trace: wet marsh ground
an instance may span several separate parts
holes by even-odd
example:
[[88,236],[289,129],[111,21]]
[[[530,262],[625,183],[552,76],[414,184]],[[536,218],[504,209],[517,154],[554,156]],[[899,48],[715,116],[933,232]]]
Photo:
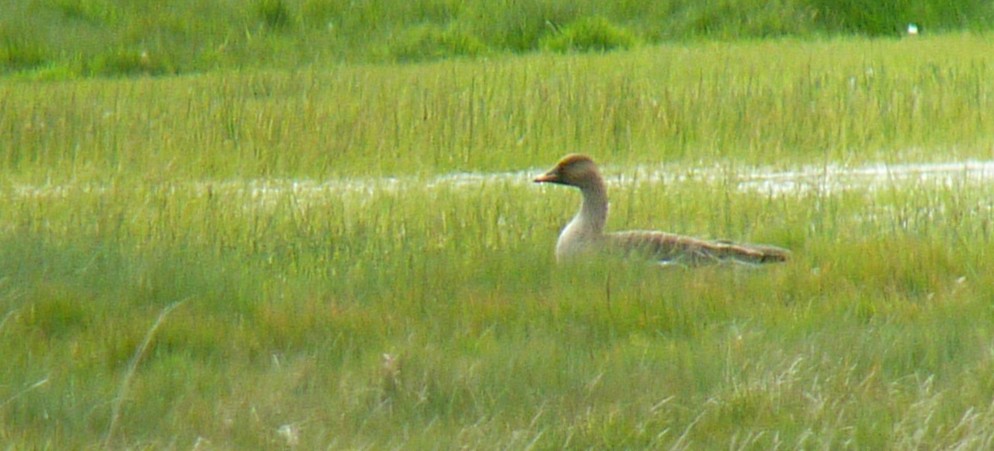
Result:
[[[17,82],[1,86],[0,304],[0,438],[15,447],[292,448],[472,447],[827,448],[987,448],[994,439],[994,271],[992,267],[991,120],[990,55],[985,37],[953,36],[914,41],[853,41],[704,44],[594,56],[530,56],[523,59],[407,66],[346,67],[291,73],[237,73],[161,79],[99,80],[51,84]],[[555,266],[552,251],[558,231],[574,212],[579,194],[528,182],[565,152],[590,152],[603,163],[613,197],[610,229],[655,228],[700,236],[769,243],[793,249],[793,261],[763,268],[719,267],[690,270],[610,263],[576,267]]]

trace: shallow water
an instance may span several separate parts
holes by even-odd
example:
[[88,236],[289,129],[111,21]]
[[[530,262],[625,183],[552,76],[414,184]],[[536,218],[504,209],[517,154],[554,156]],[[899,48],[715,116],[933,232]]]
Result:
[[[761,167],[717,167],[691,168],[667,165],[655,167],[641,166],[629,168],[605,167],[603,171],[610,186],[625,187],[645,184],[698,182],[709,183],[722,183],[740,190],[758,192],[770,195],[798,195],[816,191],[828,194],[851,190],[868,191],[906,186],[966,187],[994,181],[994,161],[969,160],[956,162],[888,164],[882,163],[851,167],[840,165],[806,166],[785,170],[777,170]],[[190,182],[189,188],[201,194],[249,196],[253,200],[264,203],[291,194],[302,200],[324,198],[329,195],[369,195],[386,192],[397,192],[417,187],[436,189],[470,188],[493,183],[517,185],[531,184],[534,177],[545,170],[536,168],[524,171],[489,173],[451,173],[425,179],[417,177],[341,178],[326,180],[302,179],[262,179],[206,182]],[[16,197],[41,197],[62,198],[71,194],[104,193],[108,187],[92,185],[17,185],[8,193]],[[183,189],[182,184],[175,184],[166,189]]]
[[834,165],[819,167],[807,167],[796,170],[778,172],[768,171],[760,171],[740,176],[739,188],[775,194],[801,193],[814,190],[830,193],[849,190],[860,190],[871,191],[903,185],[927,185],[947,187],[978,184],[994,180],[994,161],[965,161],[959,162],[900,164],[876,164],[852,168]]

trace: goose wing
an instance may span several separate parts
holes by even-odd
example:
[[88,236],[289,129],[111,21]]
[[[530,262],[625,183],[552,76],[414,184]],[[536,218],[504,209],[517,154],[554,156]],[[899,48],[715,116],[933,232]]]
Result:
[[767,245],[742,244],[725,241],[712,241],[657,231],[630,231],[607,234],[610,248],[627,255],[637,255],[666,264],[680,264],[695,266],[724,262],[734,262],[756,264],[783,262],[789,258],[790,252],[784,249]]

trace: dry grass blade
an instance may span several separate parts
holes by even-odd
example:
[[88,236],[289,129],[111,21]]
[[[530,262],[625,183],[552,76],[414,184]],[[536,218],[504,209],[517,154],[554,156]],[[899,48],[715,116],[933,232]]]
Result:
[[137,367],[154,337],[155,333],[171,311],[186,302],[190,298],[187,298],[169,305],[161,311],[155,322],[148,331],[142,343],[133,356],[119,390],[118,394],[114,400],[112,410],[111,419],[105,440],[105,447],[109,447],[113,441],[117,426],[123,402],[127,394],[128,387]]

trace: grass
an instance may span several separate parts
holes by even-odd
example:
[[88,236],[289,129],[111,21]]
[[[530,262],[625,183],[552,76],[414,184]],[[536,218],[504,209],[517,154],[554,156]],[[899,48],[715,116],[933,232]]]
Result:
[[0,72],[47,79],[197,73],[221,68],[304,67],[342,61],[371,62],[430,60],[446,57],[534,52],[544,48],[579,50],[623,46],[642,41],[652,44],[710,39],[748,39],[778,37],[813,38],[853,34],[898,37],[909,23],[917,23],[926,33],[989,29],[994,9],[983,0],[896,2],[802,0],[758,1],[710,1],[673,0],[664,2],[530,1],[373,0],[360,2],[340,0],[269,0],[200,2],[193,0],[179,0],[151,6],[141,0],[20,0],[0,4]]
[[542,41],[542,46],[548,49],[561,52],[574,51],[607,51],[615,49],[627,49],[633,47],[636,42],[636,37],[630,33],[616,27],[607,20],[601,17],[588,17],[567,25],[554,34],[550,35]]
[[404,66],[346,66],[287,72],[246,71],[160,79],[92,80],[69,83],[10,82],[0,86],[0,128],[8,138],[0,143],[0,158],[13,180],[53,181],[147,173],[162,178],[291,177],[427,174],[454,171],[499,171],[544,166],[568,151],[590,152],[616,164],[666,161],[705,164],[729,160],[758,164],[804,163],[814,161],[884,161],[987,156],[994,127],[990,73],[994,64],[988,36],[967,34],[901,41],[874,40],[776,41],[665,46],[622,54],[520,57],[482,62],[463,61]]
[[[101,194],[70,192],[62,199],[14,198],[4,211],[19,211],[23,229],[3,245],[5,311],[14,312],[4,327],[5,382],[12,393],[48,376],[48,384],[12,399],[4,408],[4,433],[13,443],[76,446],[99,442],[110,427],[111,404],[149,327],[163,308],[187,296],[191,299],[162,322],[134,377],[115,436],[129,446],[192,446],[200,437],[217,445],[274,446],[281,426],[297,427],[301,446],[391,446],[395,445],[540,446],[714,446],[738,443],[839,445],[849,440],[869,448],[914,439],[930,447],[989,437],[989,385],[991,321],[986,217],[972,213],[991,204],[982,187],[958,190],[921,186],[878,194],[813,194],[772,198],[694,182],[679,186],[639,185],[636,190],[616,189],[615,215],[612,228],[656,225],[678,231],[752,239],[789,245],[797,254],[793,263],[761,270],[708,269],[693,271],[606,267],[567,269],[549,266],[556,229],[573,206],[559,204],[568,194],[520,184],[494,184],[476,189],[410,187],[409,191],[306,196],[282,190],[269,202],[244,194],[173,187],[121,186]],[[384,353],[399,359],[399,372],[384,367]],[[974,414],[975,424],[957,425]]]
[[[391,447],[550,448],[986,448],[994,438],[991,284],[992,198],[982,182],[895,181],[881,189],[801,190],[777,194],[738,188],[754,167],[985,158],[990,148],[987,38],[954,34],[912,41],[832,40],[679,45],[599,55],[545,56],[398,66],[342,66],[330,70],[221,72],[198,76],[47,83],[20,81],[0,85],[0,356],[0,439],[14,448],[387,448]],[[566,151],[592,152],[612,176],[640,174],[636,165],[691,175],[666,184],[646,178],[612,186],[611,229],[645,228],[782,245],[795,251],[793,262],[761,269],[707,268],[695,271],[609,264],[554,266],[552,252],[557,231],[575,209],[576,193],[527,182]],[[460,178],[451,173],[509,171],[496,177]],[[692,177],[703,166],[716,177]]]

